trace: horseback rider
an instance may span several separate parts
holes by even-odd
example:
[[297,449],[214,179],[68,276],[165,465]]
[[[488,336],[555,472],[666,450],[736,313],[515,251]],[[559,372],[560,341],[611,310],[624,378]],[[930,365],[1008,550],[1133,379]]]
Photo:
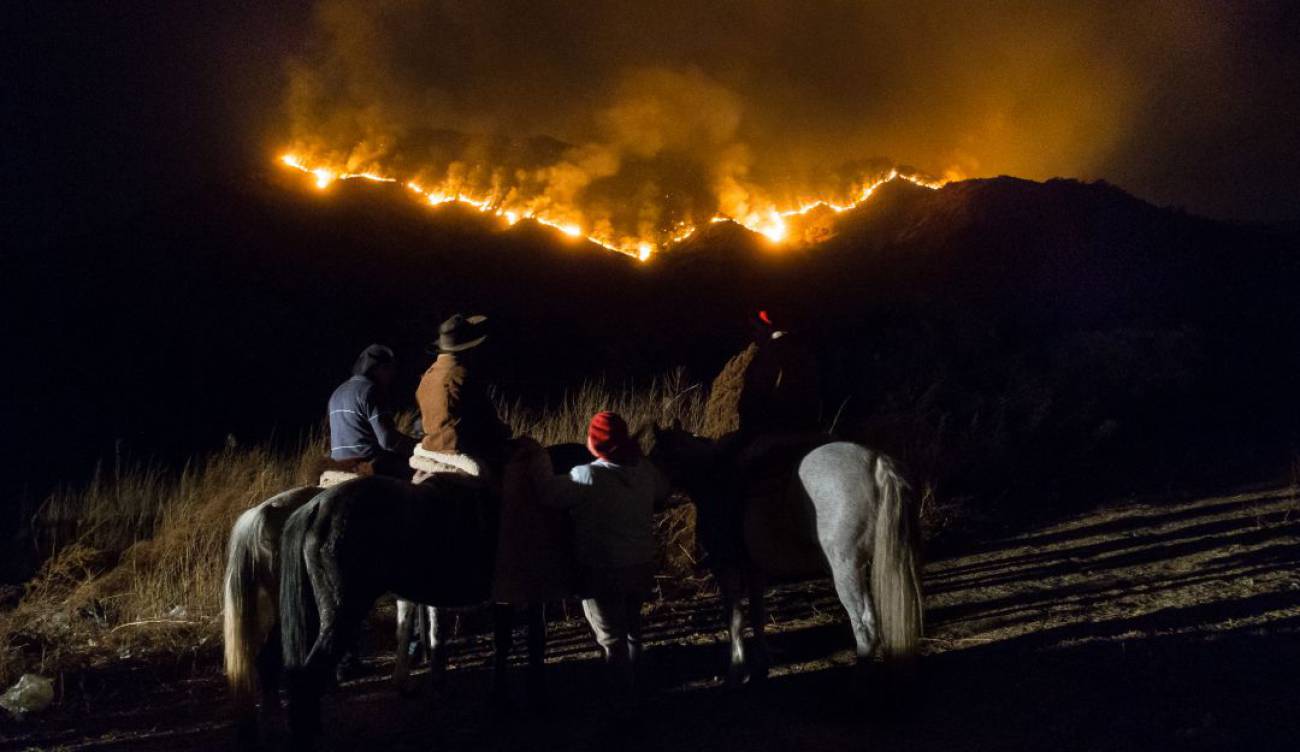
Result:
[[759,311],[750,321],[756,352],[744,372],[744,381],[738,404],[739,430],[741,436],[751,439],[766,434],[800,433],[817,430],[820,407],[815,357],[789,331],[778,328],[767,311]]
[[440,325],[437,358],[423,376],[416,393],[425,434],[416,451],[411,465],[421,471],[418,461],[422,459],[445,465],[447,470],[479,476],[484,469],[498,474],[508,458],[511,431],[500,419],[489,395],[479,348],[486,340],[486,317],[455,314]]
[[500,419],[488,391],[481,346],[487,340],[486,317],[456,314],[440,325],[437,358],[420,381],[416,394],[426,434],[410,460],[417,484],[432,474],[445,473],[476,476],[501,503],[492,594],[496,645],[493,702],[506,703],[505,669],[513,642],[514,607],[525,607],[528,649],[528,689],[535,702],[545,701],[545,601],[561,600],[572,592],[572,566],[568,556],[565,523],[558,511],[541,506],[541,490],[551,478],[550,458],[538,442],[526,437],[512,438],[512,430]]
[[330,431],[330,458],[333,468],[344,472],[362,474],[377,474],[403,478],[409,477],[407,458],[416,440],[398,430],[394,423],[389,394],[397,372],[396,358],[391,348],[381,344],[372,344],[364,349],[355,361],[351,376],[332,393],[328,403]]
[[770,312],[761,309],[750,318],[751,343],[727,363],[712,385],[706,411],[706,424],[720,435],[724,471],[715,501],[702,507],[700,517],[701,536],[712,566],[730,564],[742,553],[740,522],[745,497],[753,490],[756,476],[759,481],[785,473],[795,454],[825,437],[819,432],[820,394],[815,357],[789,330],[779,327]]

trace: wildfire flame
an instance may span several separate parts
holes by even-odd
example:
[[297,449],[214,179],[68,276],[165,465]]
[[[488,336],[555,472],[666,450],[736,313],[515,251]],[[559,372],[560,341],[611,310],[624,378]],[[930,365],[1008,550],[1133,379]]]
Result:
[[[458,191],[426,188],[414,181],[407,181],[404,186],[434,206],[457,203],[500,218],[510,226],[527,219],[552,228],[572,238],[583,238],[607,249],[647,261],[666,247],[685,241],[698,230],[697,226],[683,222],[667,237],[617,238],[611,233],[588,227],[569,213],[553,211],[542,202],[538,206],[522,201],[516,196],[471,196]],[[788,220],[804,216],[822,208],[838,214],[847,211],[866,202],[878,187],[894,179],[901,179],[929,189],[936,189],[958,176],[947,176],[943,179],[933,180],[892,169],[884,176],[860,186],[856,193],[841,201],[813,198],[796,201],[792,207],[783,209],[773,205],[761,207],[738,216],[719,214],[712,217],[709,222],[734,222],[764,236],[776,247],[794,242]],[[309,163],[297,154],[281,155],[279,162],[287,167],[311,176],[317,189],[326,190],[336,181],[362,180],[387,183],[401,183],[400,179],[371,171],[351,172]]]

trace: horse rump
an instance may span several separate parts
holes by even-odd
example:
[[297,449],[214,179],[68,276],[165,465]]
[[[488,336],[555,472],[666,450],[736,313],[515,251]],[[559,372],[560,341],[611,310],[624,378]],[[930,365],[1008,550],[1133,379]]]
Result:
[[309,504],[291,514],[281,535],[279,607],[283,664],[287,670],[294,671],[304,668],[319,631],[319,616],[305,554],[306,536],[315,519],[317,505]]

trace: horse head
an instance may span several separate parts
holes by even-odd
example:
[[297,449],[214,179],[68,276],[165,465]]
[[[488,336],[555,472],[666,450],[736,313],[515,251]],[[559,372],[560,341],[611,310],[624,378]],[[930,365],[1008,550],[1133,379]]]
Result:
[[668,428],[661,428],[657,423],[649,426],[653,440],[653,447],[648,457],[677,487],[689,487],[703,474],[708,473],[713,466],[717,452],[714,441],[685,430],[678,419]]

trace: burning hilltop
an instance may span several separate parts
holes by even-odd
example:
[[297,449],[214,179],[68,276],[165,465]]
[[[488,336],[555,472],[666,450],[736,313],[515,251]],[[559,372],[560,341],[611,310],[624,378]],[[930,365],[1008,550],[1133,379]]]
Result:
[[[827,239],[833,229],[827,219],[863,204],[880,185],[896,179],[933,189],[946,182],[879,159],[847,165],[825,177],[772,182],[728,176],[704,184],[686,170],[677,170],[670,156],[620,168],[601,163],[600,148],[566,148],[548,160],[545,155],[514,164],[460,159],[422,164],[363,156],[369,151],[359,146],[347,151],[321,152],[300,145],[279,156],[281,165],[309,175],[316,189],[324,191],[337,181],[359,180],[402,184],[419,199],[435,206],[455,202],[497,217],[510,226],[528,219],[574,237],[582,237],[607,249],[646,260],[665,249],[685,241],[710,223],[731,221],[765,237],[774,245],[802,245]],[[505,151],[518,155],[527,147],[506,147]],[[605,153],[606,163],[620,161]]]

